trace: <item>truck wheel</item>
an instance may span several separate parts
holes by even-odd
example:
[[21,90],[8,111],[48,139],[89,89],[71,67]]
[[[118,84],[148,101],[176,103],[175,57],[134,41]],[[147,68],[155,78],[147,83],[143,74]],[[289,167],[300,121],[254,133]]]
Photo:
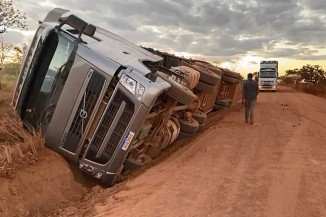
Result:
[[199,125],[199,123],[193,118],[189,118],[186,120],[182,119],[178,119],[180,126],[180,133],[182,132],[191,134],[195,134],[197,132]]
[[178,139],[182,139],[192,137],[194,135],[196,134],[193,134],[187,133],[180,131],[179,136],[178,134]]
[[173,117],[170,118],[170,119],[172,123],[171,124],[172,129],[173,127],[173,132],[171,132],[172,135],[170,143],[173,143],[177,138],[180,132],[180,125],[177,119]]
[[124,166],[123,170],[134,170],[138,169],[146,164],[144,163],[146,162],[139,162],[133,159],[126,159],[124,162]]
[[215,104],[213,108],[215,108],[213,109],[219,111],[220,110],[227,109],[227,107]]
[[241,79],[241,75],[240,75],[237,73],[230,71],[232,70],[224,69],[223,71],[223,75],[233,78],[237,79]]
[[200,77],[200,73],[196,70],[192,68],[185,66],[177,66],[179,67],[174,67],[174,70],[178,70],[186,72],[186,74],[188,74],[187,78],[189,83],[189,89],[193,89],[196,86],[198,82]]
[[201,81],[200,80],[195,88],[196,89],[205,93],[213,93],[217,88],[216,84],[215,86],[214,86]]
[[200,132],[204,130],[205,128],[205,123],[201,124],[200,123],[198,130],[198,132]]
[[200,124],[206,123],[205,122],[207,119],[207,115],[204,113],[200,111],[196,111],[195,113],[191,113],[193,118]]
[[209,64],[210,63],[196,62],[195,61],[195,65],[202,66],[200,67],[205,67],[211,69],[213,72],[221,77],[223,73],[222,70],[217,67],[214,66]]
[[237,83],[239,80],[235,78],[227,76],[228,75],[223,75],[222,78],[222,80],[232,84]]
[[229,105],[229,101],[227,100],[217,100],[216,99],[215,104],[220,105],[226,107],[230,106]]
[[164,80],[171,84],[171,86],[166,92],[167,95],[178,102],[185,105],[190,103],[196,100],[197,98],[197,96],[188,88],[180,84],[174,80],[173,79],[173,78],[166,74],[158,71],[157,74],[160,77]]
[[211,70],[200,66],[194,65],[193,68],[200,72],[200,76],[199,80],[203,82],[214,86],[220,83],[221,79],[221,77],[216,74]]

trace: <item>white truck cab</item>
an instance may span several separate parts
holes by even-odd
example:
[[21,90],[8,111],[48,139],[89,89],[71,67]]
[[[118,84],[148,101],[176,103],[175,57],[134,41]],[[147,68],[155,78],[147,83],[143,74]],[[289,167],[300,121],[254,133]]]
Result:
[[278,61],[272,60],[268,60],[270,61],[261,61],[260,64],[260,69],[258,74],[259,90],[260,91],[266,90],[270,90],[274,92],[276,92],[277,88],[278,68]]

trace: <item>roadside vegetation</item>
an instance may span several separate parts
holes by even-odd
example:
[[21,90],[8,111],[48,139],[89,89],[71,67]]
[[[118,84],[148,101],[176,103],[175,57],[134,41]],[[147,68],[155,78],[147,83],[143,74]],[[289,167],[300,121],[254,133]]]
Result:
[[326,97],[326,73],[324,69],[323,69],[318,65],[310,65],[308,64],[299,69],[290,69],[286,71],[285,75],[280,77],[281,83],[282,84],[288,86],[290,86],[298,90],[308,93],[324,97]]
[[1,70],[2,76],[2,83],[0,93],[0,110],[1,114],[0,119],[0,177],[5,177],[12,174],[15,168],[20,165],[23,165],[32,161],[37,161],[38,154],[43,150],[44,144],[43,138],[38,132],[30,133],[24,129],[22,124],[18,117],[14,113],[14,111],[11,105],[11,100],[16,80],[19,72],[20,64],[20,59],[12,59],[11,62],[6,62]]

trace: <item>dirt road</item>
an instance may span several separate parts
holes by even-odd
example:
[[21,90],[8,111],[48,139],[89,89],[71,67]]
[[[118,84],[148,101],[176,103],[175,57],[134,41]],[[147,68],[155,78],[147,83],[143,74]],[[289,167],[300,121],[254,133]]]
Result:
[[211,127],[194,139],[190,140],[190,144],[182,148],[162,162],[146,171],[137,177],[106,190],[101,190],[96,196],[92,196],[83,203],[70,206],[61,212],[61,216],[140,216],[144,217],[161,216],[216,216],[220,217],[232,216],[236,217],[247,216],[285,217],[296,216],[318,217],[326,215],[326,99],[282,88],[278,93],[260,93],[256,109],[256,121],[259,126],[254,126],[244,123],[243,112],[232,111],[222,121]]

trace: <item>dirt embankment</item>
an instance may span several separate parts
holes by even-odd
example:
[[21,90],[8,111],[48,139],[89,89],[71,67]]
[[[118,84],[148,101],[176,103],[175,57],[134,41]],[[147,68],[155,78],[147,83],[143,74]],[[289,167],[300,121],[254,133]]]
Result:
[[0,217],[19,216],[44,216],[52,212],[56,212],[60,209],[68,206],[69,202],[74,201],[80,201],[90,188],[89,183],[83,183],[83,177],[78,177],[78,173],[74,174],[67,162],[59,155],[44,147],[42,139],[37,135],[32,135],[22,128],[17,118],[15,118],[11,104],[12,88],[7,89],[2,89],[0,93],[0,129]]

